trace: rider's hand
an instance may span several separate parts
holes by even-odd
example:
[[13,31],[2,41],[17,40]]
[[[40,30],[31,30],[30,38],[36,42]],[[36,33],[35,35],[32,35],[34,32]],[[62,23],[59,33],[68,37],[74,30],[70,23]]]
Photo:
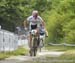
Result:
[[27,30],[27,27],[23,28],[26,30]]
[[39,28],[35,29],[37,30],[37,33],[39,33]]
[[48,37],[48,31],[46,29],[46,37]]
[[45,36],[48,37],[48,35]]

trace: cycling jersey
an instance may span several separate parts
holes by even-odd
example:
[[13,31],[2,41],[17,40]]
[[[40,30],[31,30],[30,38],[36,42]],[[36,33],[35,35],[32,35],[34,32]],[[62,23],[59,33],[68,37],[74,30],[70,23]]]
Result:
[[29,23],[29,29],[31,30],[33,28],[39,27],[43,20],[42,19],[40,16],[37,16],[36,20],[33,16],[29,16],[27,19],[27,20]]
[[44,35],[45,33],[45,29],[42,25],[39,29],[39,31],[40,35]]

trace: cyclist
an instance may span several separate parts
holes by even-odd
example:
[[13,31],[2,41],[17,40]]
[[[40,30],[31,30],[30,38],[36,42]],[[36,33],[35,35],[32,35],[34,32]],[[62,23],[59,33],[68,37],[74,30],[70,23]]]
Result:
[[[37,29],[37,32],[38,34],[37,34],[39,38],[39,30],[40,25],[41,23],[44,27],[45,29],[45,24],[42,18],[38,15],[38,11],[36,10],[35,9],[32,13],[32,15],[28,17],[26,21],[24,21],[25,29],[29,28],[27,29],[30,31],[34,29]],[[29,44],[30,49],[31,47],[32,36],[30,32],[29,35],[29,42],[28,40]],[[48,36],[48,33],[45,34]],[[39,39],[38,37],[38,41]],[[46,32],[47,32],[47,31],[46,30]]]
[[39,48],[41,52],[41,48],[44,46],[45,42],[45,36],[47,36],[46,33],[46,31],[43,25],[41,23],[40,25],[39,32],[40,36],[39,37],[40,39],[39,44]]
[[39,29],[39,34],[42,35],[46,35],[46,31],[43,25],[41,23]]

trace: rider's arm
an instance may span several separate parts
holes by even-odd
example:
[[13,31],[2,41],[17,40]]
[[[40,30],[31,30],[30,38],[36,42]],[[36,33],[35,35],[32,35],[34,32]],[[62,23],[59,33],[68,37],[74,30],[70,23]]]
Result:
[[24,27],[29,27],[30,20],[32,17],[33,16],[29,16],[24,22]]
[[43,25],[45,29],[46,35],[48,38],[48,32],[46,28],[45,22],[43,21],[42,20],[42,25]]
[[26,19],[24,22],[24,27],[28,27],[29,25],[28,21]]
[[27,30],[29,26],[29,24],[27,20],[24,21],[24,26],[25,30]]
[[30,20],[32,16],[29,16],[24,22],[24,27],[28,28],[29,26]]

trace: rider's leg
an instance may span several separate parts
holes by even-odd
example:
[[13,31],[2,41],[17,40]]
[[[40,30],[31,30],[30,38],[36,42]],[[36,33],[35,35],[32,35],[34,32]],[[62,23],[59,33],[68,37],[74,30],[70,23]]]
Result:
[[30,32],[28,43],[29,44],[29,48],[31,48],[32,45],[31,41],[32,43],[32,36]]
[[32,43],[32,37],[30,32],[29,34],[28,40],[29,52],[30,56],[32,56],[32,51],[31,53],[32,49],[31,51],[32,44],[31,41]]
[[37,29],[37,33],[38,41],[38,47],[40,43],[40,39],[39,35],[40,37],[39,33],[39,29]]

